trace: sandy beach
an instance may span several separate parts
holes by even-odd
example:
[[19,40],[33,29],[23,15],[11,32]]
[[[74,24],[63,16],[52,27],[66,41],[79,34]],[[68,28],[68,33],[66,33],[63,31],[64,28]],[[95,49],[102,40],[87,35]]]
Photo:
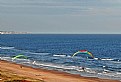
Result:
[[6,82],[4,81],[11,82],[121,82],[119,81],[114,80],[102,79],[97,78],[91,77],[93,78],[89,77],[83,77],[79,75],[70,74],[63,72],[56,71],[50,70],[41,69],[35,68],[30,67],[21,65],[6,61],[0,61],[0,82]]

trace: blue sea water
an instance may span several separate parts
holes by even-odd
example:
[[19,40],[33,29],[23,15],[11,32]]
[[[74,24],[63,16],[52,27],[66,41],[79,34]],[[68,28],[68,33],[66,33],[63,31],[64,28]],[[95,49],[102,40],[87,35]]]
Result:
[[[83,76],[91,77],[95,77],[104,78],[121,80],[121,35],[119,34],[18,34],[16,35],[13,34],[9,35],[0,35],[0,59],[14,62],[30,66],[37,68],[40,68],[54,70],[62,71],[74,74],[79,74]],[[72,57],[73,54],[79,50],[87,50],[93,54],[95,58],[94,59],[89,56],[90,55],[82,54],[77,54],[76,56]],[[28,59],[17,59],[13,60],[12,58],[18,54],[22,54],[28,57],[26,58]],[[83,67],[86,69],[82,70],[82,68]]]

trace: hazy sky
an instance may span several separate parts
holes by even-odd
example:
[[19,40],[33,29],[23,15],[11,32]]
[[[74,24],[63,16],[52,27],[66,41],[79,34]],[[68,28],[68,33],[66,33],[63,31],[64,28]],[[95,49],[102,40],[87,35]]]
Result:
[[121,0],[0,0],[0,30],[7,31],[18,31],[38,33],[71,33],[75,34],[76,33],[80,34],[84,33],[88,34],[93,33],[120,33],[121,35]]

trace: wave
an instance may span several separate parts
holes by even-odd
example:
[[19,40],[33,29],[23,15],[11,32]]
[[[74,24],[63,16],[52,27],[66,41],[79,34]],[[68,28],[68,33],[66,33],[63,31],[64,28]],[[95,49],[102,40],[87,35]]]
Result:
[[58,57],[66,57],[68,55],[59,54],[61,55],[56,54],[58,55],[54,54],[53,56]]
[[101,72],[103,73],[98,73],[98,77],[103,78],[110,79],[121,80],[121,73],[117,72]]
[[37,53],[29,52],[30,54],[41,55],[49,55],[51,53]]
[[108,61],[111,61],[115,59],[107,58],[105,59],[100,59],[106,61],[104,60]]
[[121,80],[121,72],[117,72],[106,69],[96,69],[98,68],[94,69],[96,68],[92,68],[77,66],[68,66],[61,64],[48,63],[37,61],[26,61],[26,63],[30,63],[29,64],[44,68],[55,70],[69,72],[70,73],[81,74],[81,75],[85,74],[87,76],[91,76],[89,75],[96,77],[97,75],[100,79],[102,76],[105,76],[105,78],[109,78],[112,77],[113,79],[117,79]]
[[93,74],[97,72],[93,69],[89,68],[84,67],[86,68],[79,66],[70,66],[60,65],[62,64],[58,65],[60,64],[56,65],[58,64],[46,63],[42,63],[35,61],[33,61],[32,64],[35,65],[42,67],[53,68],[55,70],[59,70],[57,69],[61,70],[60,69],[64,71],[69,71],[71,74],[73,70],[74,72],[75,70],[75,73],[87,72],[88,73],[93,73]]
[[0,49],[14,49],[14,47],[0,47]]
[[107,61],[111,61],[115,59],[110,58],[93,58],[96,60],[100,60]]
[[[42,63],[35,61],[34,60],[32,64],[37,65],[44,67],[48,67],[60,69],[73,69],[72,65],[71,67],[69,66],[67,66],[67,67],[63,65],[58,65],[51,63]],[[74,67],[75,67],[75,66],[74,65]]]
[[121,63],[121,59],[113,58],[115,59],[109,58],[94,58],[94,60],[98,60],[105,61],[110,61],[111,63],[120,64]]
[[12,58],[10,57],[0,57],[0,60],[12,61]]

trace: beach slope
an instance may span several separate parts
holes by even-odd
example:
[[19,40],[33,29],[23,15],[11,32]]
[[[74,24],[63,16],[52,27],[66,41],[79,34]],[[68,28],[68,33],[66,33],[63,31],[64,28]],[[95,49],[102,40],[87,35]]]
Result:
[[79,75],[70,74],[63,72],[56,71],[50,70],[41,69],[29,67],[30,66],[25,66],[17,64],[10,62],[4,61],[0,61],[0,82],[8,81],[9,82],[13,82],[11,81],[16,82],[16,81],[19,82],[121,82],[116,80],[101,79],[93,77],[83,77]]

